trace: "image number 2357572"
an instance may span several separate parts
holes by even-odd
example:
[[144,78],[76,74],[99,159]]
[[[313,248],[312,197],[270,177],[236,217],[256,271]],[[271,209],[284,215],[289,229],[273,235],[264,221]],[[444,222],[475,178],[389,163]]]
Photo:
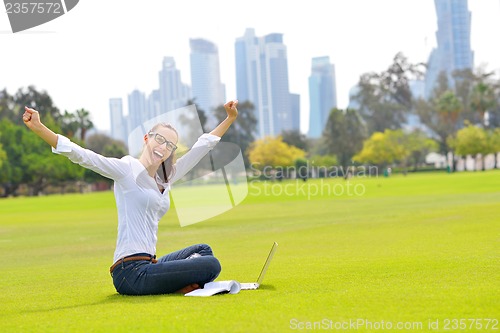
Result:
[[65,14],[75,7],[79,0],[55,0],[49,1],[45,0],[41,1],[33,0],[4,0],[5,9],[8,16],[13,33],[22,31],[41,25]]

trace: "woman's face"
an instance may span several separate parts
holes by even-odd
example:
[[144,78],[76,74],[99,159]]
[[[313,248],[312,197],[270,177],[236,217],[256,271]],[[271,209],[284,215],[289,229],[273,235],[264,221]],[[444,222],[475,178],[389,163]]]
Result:
[[147,153],[151,163],[154,165],[159,165],[173,154],[175,149],[174,148],[177,143],[178,138],[176,133],[172,129],[162,126],[158,126],[156,129],[152,130],[149,134],[145,136],[146,146],[144,152]]

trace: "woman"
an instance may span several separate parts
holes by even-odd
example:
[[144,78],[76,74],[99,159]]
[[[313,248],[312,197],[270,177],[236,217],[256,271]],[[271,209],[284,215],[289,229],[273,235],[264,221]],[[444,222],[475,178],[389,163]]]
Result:
[[115,288],[120,294],[137,295],[177,293],[186,293],[203,286],[207,282],[213,281],[219,274],[221,269],[219,262],[213,255],[211,248],[205,244],[198,244],[166,255],[156,260],[156,249],[158,222],[170,207],[169,195],[170,185],[181,178],[199,162],[217,143],[237,117],[238,113],[237,108],[238,100],[227,102],[224,106],[228,116],[212,132],[201,135],[190,151],[173,164],[173,159],[178,139],[177,131],[170,125],[163,123],[155,125],[144,137],[144,148],[138,160],[130,155],[120,159],[105,157],[87,149],[82,148],[65,137],[50,130],[41,122],[38,111],[25,107],[23,120],[27,127],[39,136],[51,146],[54,153],[66,156],[73,162],[114,180],[114,191],[118,214],[118,235],[113,264],[110,269]]

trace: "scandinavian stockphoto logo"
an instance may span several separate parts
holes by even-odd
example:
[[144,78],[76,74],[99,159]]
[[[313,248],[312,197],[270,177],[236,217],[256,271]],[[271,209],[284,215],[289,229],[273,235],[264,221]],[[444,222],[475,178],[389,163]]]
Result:
[[[174,174],[176,178],[172,186],[170,193],[180,225],[185,226],[201,222],[221,214],[230,210],[242,202],[248,194],[248,185],[242,151],[238,145],[228,142],[218,142],[208,154],[204,145],[195,145],[204,132],[195,104],[164,112],[150,112],[148,119],[135,119],[141,122],[128,134],[128,144],[129,154],[136,157],[140,156],[145,148],[144,143],[144,135],[149,132],[159,124],[170,124],[179,133],[176,152],[178,168]],[[146,188],[151,185],[150,178],[144,169],[143,174],[138,174],[136,181]],[[165,177],[162,168],[158,168],[158,176],[163,179]],[[187,159],[182,159],[186,154],[191,154]],[[152,184],[156,191],[156,184]]]
[[79,0],[48,0],[42,1],[38,0],[3,0],[13,33],[19,32],[46,23],[65,14],[76,6]]

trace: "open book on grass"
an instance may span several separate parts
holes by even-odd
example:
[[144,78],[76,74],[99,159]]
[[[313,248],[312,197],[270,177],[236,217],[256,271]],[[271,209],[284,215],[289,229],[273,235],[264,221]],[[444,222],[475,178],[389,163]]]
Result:
[[197,289],[185,294],[185,296],[210,296],[218,294],[228,293],[233,294],[239,293],[241,289],[240,283],[234,280],[229,280],[225,281],[220,281],[210,282],[205,284],[203,289]]

